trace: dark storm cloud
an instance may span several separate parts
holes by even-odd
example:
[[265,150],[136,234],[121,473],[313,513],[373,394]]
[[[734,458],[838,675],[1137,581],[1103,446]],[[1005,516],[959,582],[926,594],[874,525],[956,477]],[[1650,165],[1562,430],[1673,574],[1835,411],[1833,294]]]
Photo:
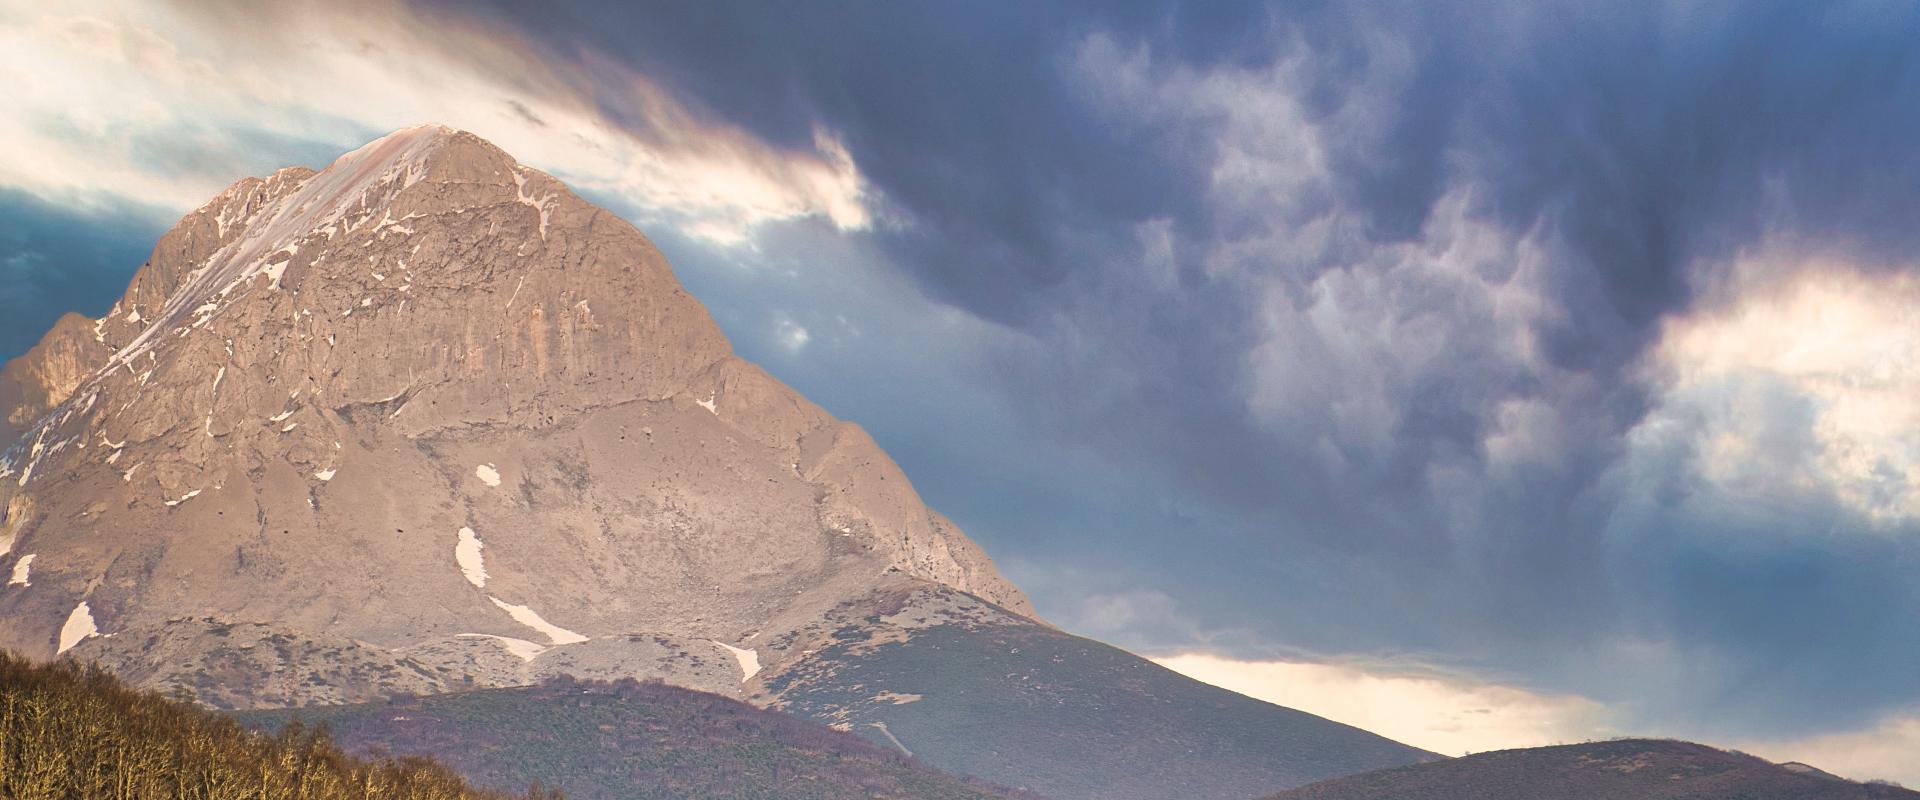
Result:
[[1571,317],[1549,338],[1555,360],[1578,368],[1606,370],[1636,356],[1652,323],[1690,301],[1687,265],[1752,244],[1770,223],[1880,257],[1914,251],[1920,232],[1911,222],[1920,206],[1911,188],[1920,176],[1920,94],[1920,61],[1913,48],[1920,22],[1912,7],[1892,4],[1781,5],[1685,4],[1630,15],[1607,12],[1540,13],[1523,22],[1523,41],[1509,53],[1485,36],[1465,42],[1504,56],[1478,70],[1494,91],[1473,97],[1462,120],[1470,178],[1492,189],[1497,211],[1515,227],[1543,222],[1555,229],[1564,247],[1563,296]]
[[[1236,286],[1208,283],[1196,263],[1212,240],[1265,223],[1262,209],[1213,208],[1203,200],[1217,142],[1213,121],[1117,125],[1109,110],[1096,110],[1070,70],[1071,51],[1090,33],[1111,33],[1169,51],[1186,68],[1256,67],[1286,53],[1300,28],[1331,56],[1315,90],[1321,105],[1336,106],[1346,83],[1365,71],[1364,30],[1345,27],[1346,11],[1302,5],[1281,12],[1255,3],[1039,4],[847,4],[768,4],[753,13],[707,4],[573,6],[556,14],[514,5],[500,10],[564,59],[583,44],[627,60],[697,107],[788,147],[811,148],[814,127],[822,124],[841,136],[862,171],[892,206],[875,238],[929,295],[987,319],[1038,330],[1054,323],[1062,307],[1111,280],[1123,284],[1138,255],[1133,226],[1154,219],[1171,220],[1183,292],[1170,303],[1146,303],[1122,284],[1108,297],[1137,358],[1128,364],[1100,363],[1109,353],[1083,353],[1097,363],[1039,364],[1035,369],[1126,373],[1068,376],[1058,383],[1117,380],[1136,384],[1138,397],[1116,397],[1093,416],[1176,413],[1184,423],[1138,428],[1165,434],[1150,445],[1200,469],[1176,469],[1217,491],[1262,502],[1284,485],[1309,499],[1317,490],[1301,481],[1282,482],[1283,464],[1248,448],[1238,393],[1219,390],[1240,381],[1238,359],[1254,339],[1251,300]],[[1420,140],[1428,112],[1395,122],[1382,147],[1405,155],[1343,152],[1341,162],[1355,167],[1341,190],[1381,201],[1378,229],[1389,237],[1416,231],[1438,183],[1438,144]],[[1010,364],[1011,381],[1036,379]]]
[[0,362],[18,355],[34,345],[60,315],[71,310],[96,317],[104,314],[123,290],[167,224],[158,211],[118,203],[94,210],[76,210],[48,203],[18,190],[0,187]]
[[1024,324],[1043,311],[1040,296],[1077,272],[1126,256],[1116,238],[1132,222],[1165,215],[1195,226],[1205,212],[1195,204],[1210,149],[1206,138],[1153,129],[1130,131],[1098,122],[1060,75],[1061,61],[1080,36],[1107,28],[1152,30],[1191,57],[1207,62],[1268,57],[1265,10],[1239,2],[1118,10],[1095,4],[828,3],[766,4],[746,13],[737,5],[687,3],[642,7],[578,5],[558,13],[510,3],[501,9],[564,55],[583,43],[626,60],[709,113],[748,128],[773,143],[811,149],[815,124],[825,123],[842,137],[863,172],[911,223],[880,234],[903,268],[912,270],[931,294],[987,318]]
[[[1100,483],[1061,478],[1096,495],[1076,512],[1037,496],[1013,507],[1060,519],[1102,519],[1078,535],[1062,522],[1045,535],[1124,540],[1154,567],[1129,576],[1165,587],[1197,614],[1319,647],[1397,646],[1530,668],[1540,683],[1579,683],[1553,653],[1617,632],[1682,637],[1728,667],[1723,686],[1691,688],[1696,709],[1742,702],[1755,719],[1785,728],[1860,717],[1875,705],[1920,699],[1907,675],[1920,635],[1891,624],[1920,609],[1900,572],[1915,554],[1899,540],[1870,539],[1807,550],[1781,545],[1806,519],[1778,517],[1731,549],[1700,522],[1723,500],[1635,509],[1636,534],[1620,533],[1622,438],[1655,400],[1632,370],[1667,317],[1690,309],[1701,273],[1775,233],[1847,253],[1864,265],[1896,265],[1919,244],[1920,14],[1900,5],[1379,6],[1168,4],[847,4],[572,6],[557,13],[514,6],[495,15],[564,59],[588,47],[627,61],[697,109],[791,148],[810,149],[816,125],[837,133],[887,205],[873,242],[930,297],[1026,332],[1034,348],[1007,350],[985,376],[1016,402],[1020,423],[1075,451],[1120,455],[1142,487],[1165,482],[1205,501],[1205,531],[1181,530],[1182,515]],[[1450,361],[1408,374],[1342,355],[1342,341],[1292,343],[1298,383],[1330,383],[1278,430],[1248,412],[1249,353],[1266,333],[1260,296],[1203,268],[1224,249],[1332,215],[1361,231],[1326,251],[1236,254],[1235,264],[1305,290],[1329,268],[1367,268],[1386,247],[1423,238],[1441,197],[1466,189],[1474,216],[1518,237],[1532,232],[1549,260],[1543,365],[1505,354],[1485,302],[1416,270],[1387,273],[1377,295],[1393,314],[1448,319]],[[1294,58],[1304,123],[1322,127],[1328,176],[1289,213],[1209,199],[1227,125],[1218,114],[1098,106],[1072,59],[1093,35],[1153,54],[1148,76],[1246,74]],[[1484,448],[1503,402],[1547,401],[1560,412],[1558,456],[1518,473],[1488,473]],[[1340,386],[1386,385],[1385,450],[1330,434]],[[1791,635],[1759,623],[1774,612],[1820,629],[1825,653],[1877,653],[1875,658],[1796,656]],[[1136,230],[1154,220],[1166,224],[1172,283],[1146,274]],[[957,513],[1017,527],[996,497],[957,498]],[[1478,476],[1463,498],[1434,483],[1437,468]],[[1629,687],[1592,678],[1567,688],[1625,697]],[[1130,509],[1125,521],[1091,514],[1094,507]],[[1864,526],[1834,510],[1821,525]],[[1659,542],[1632,559],[1619,548]],[[1329,445],[1343,467],[1324,469]]]

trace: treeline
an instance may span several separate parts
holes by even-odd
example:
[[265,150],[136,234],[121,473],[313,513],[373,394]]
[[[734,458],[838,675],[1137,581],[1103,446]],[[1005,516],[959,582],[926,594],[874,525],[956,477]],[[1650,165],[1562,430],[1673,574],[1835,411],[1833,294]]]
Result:
[[[97,667],[65,662],[41,665],[0,650],[0,800],[144,800],[148,798],[210,800],[504,800],[506,796],[471,788],[460,776],[430,759],[415,757],[364,759],[350,757],[331,741],[326,729],[287,725],[272,736],[249,731],[230,718],[150,692],[135,691]],[[534,787],[527,798],[559,798]]]

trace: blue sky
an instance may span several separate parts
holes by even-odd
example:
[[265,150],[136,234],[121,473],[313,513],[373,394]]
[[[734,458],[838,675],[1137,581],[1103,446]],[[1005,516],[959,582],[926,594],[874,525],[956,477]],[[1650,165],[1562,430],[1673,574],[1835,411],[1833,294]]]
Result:
[[932,504],[959,521],[1061,626],[1160,656],[1198,675],[1452,751],[1640,732],[1693,737],[1871,777],[1920,781],[1907,755],[1920,746],[1920,405],[1920,285],[1913,268],[1920,230],[1920,11],[1898,4],[1087,3],[503,4],[361,2],[326,11],[267,4],[77,4],[58,10],[0,2],[0,79],[18,88],[0,136],[0,357],[21,353],[62,310],[103,314],[161,230],[234,179],[296,162],[313,166],[391,129],[431,120],[472,130],[634,221],[658,243],[744,353],[834,412],[872,429]]

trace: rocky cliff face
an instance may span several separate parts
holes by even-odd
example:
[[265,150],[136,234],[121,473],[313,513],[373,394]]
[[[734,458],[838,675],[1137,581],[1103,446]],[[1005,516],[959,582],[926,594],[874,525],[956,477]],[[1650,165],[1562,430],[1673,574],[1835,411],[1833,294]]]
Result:
[[294,168],[236,184],[166,233],[117,306],[103,320],[63,319],[41,345],[0,373],[0,398],[13,442],[0,462],[0,574],[18,579],[0,587],[0,645],[40,657],[67,652],[103,659],[155,686],[187,685],[218,704],[273,705],[460,686],[512,684],[556,671],[597,676],[658,675],[741,695],[742,675],[800,656],[767,643],[880,586],[943,585],[1028,616],[1030,605],[964,534],[922,504],[907,479],[868,436],[732,354],[725,338],[641,233],[471,134],[428,126],[395,133],[343,157],[320,173]]
[[11,444],[23,429],[31,426],[48,411],[63,401],[102,364],[107,351],[103,337],[97,336],[97,322],[70,312],[57,319],[53,327],[32,350],[0,368],[0,441]]

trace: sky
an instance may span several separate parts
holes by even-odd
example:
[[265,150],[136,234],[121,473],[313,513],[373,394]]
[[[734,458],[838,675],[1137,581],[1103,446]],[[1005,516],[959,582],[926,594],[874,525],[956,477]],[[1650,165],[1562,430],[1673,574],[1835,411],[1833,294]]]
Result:
[[884,3],[364,2],[0,3],[0,291],[0,358],[24,352],[62,311],[104,314],[162,230],[236,179],[296,163],[315,167],[389,130],[432,121],[473,131],[634,222],[660,246],[745,356],[877,437],[933,506],[958,521],[1058,626],[1143,652],[1199,678],[1451,753],[1639,734],[1693,738],[1866,779],[1920,780],[1920,377],[1920,8],[1898,3]]

